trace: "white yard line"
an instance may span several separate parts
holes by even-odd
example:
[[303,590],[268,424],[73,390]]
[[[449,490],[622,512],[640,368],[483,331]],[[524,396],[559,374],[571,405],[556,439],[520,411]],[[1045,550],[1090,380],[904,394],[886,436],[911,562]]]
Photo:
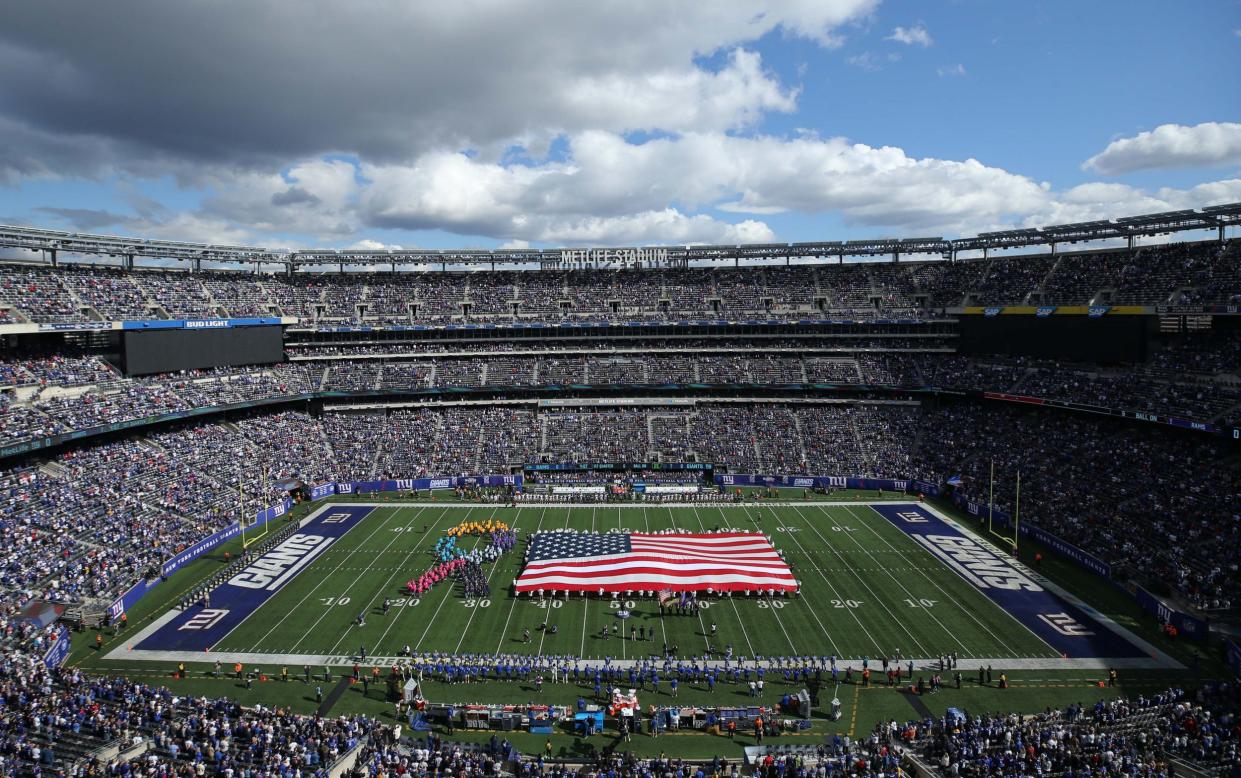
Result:
[[[878,596],[865,579],[829,541],[818,530],[813,521],[807,518],[798,507],[794,507],[798,514],[839,560],[843,566],[849,569],[857,580],[869,592],[873,602],[881,607],[887,612],[893,623],[897,624],[906,634],[921,653],[927,655],[925,647],[921,644],[900,618],[896,616]],[[888,656],[890,651],[897,647],[884,648],[876,645],[878,657]],[[829,583],[838,599],[845,600],[836,589]],[[913,655],[913,651],[903,652],[906,656]],[[871,640],[875,641],[872,635]]]
[[[787,630],[783,624],[779,614],[779,609],[774,607],[770,601],[775,598],[769,598],[769,604],[768,609],[774,615],[778,625],[785,636],[793,655],[800,655]],[[703,531],[706,532],[705,523],[703,523],[697,507],[698,506],[694,506],[694,513]],[[721,517],[727,524],[727,518],[721,510]],[[749,518],[748,508],[742,507],[746,511],[747,519]],[[749,644],[749,638],[746,634],[747,644]],[[743,634],[745,630],[743,622],[742,626]],[[729,599],[732,600],[731,596]]]
[[[853,533],[843,532],[856,547],[870,559],[877,569],[883,570],[886,575],[912,600],[916,601],[918,598],[890,570],[886,565],[876,558],[874,554],[854,537]],[[957,643],[963,653],[969,653],[965,643],[941,622],[929,608],[920,609],[952,640]],[[853,513],[852,509],[846,506],[850,516],[865,524],[865,520]]]
[[[388,586],[421,545],[426,536],[426,533],[418,541],[414,548],[407,552],[402,560],[392,571],[381,587],[376,595],[370,598],[366,606],[366,610],[368,613],[378,597],[382,595],[386,590]],[[343,630],[337,642],[327,653],[334,654],[344,640],[349,634],[348,630]],[[418,519],[425,510],[425,507],[418,509],[418,512],[408,521],[414,521]],[[394,620],[399,617],[399,611]],[[388,633],[385,629],[384,636]],[[375,648],[380,644],[376,643]]]
[[[738,624],[740,626],[749,651],[749,656],[756,656],[753,645],[746,629],[738,607],[733,597],[726,598],[732,607]],[[720,509],[722,517],[724,515],[722,509]],[[699,519],[700,526],[702,523],[700,517]]]
[[[451,599],[452,591],[452,581],[450,579],[443,582],[447,584],[443,595],[434,613],[431,618],[427,623],[425,628],[417,643],[413,646],[413,650],[418,650],[430,631],[445,603]],[[476,508],[469,508],[462,522],[467,521]]]
[[[338,570],[344,566],[346,560],[363,547],[367,541],[398,514],[394,511],[392,515],[381,521],[366,537],[358,547],[347,552],[332,570],[322,575],[318,583],[278,620],[250,649],[251,654],[276,630],[292,615],[299,612],[301,606]],[[365,518],[372,516],[376,511],[372,510]],[[262,609],[261,606],[253,611],[250,615]],[[353,529],[362,524],[360,519],[358,524]],[[264,604],[270,603],[270,597]],[[348,536],[347,532],[343,537]]]
[[[658,600],[659,592],[656,592],[657,603],[659,608],[661,631],[663,638],[663,644],[666,652],[668,643],[667,639],[666,628],[663,606]],[[646,506],[644,501],[642,508],[644,521],[647,533],[651,533],[650,526],[649,517]],[[620,512],[618,507],[618,527],[620,520]]]
[[[475,615],[480,608],[477,607],[471,610],[467,623],[463,629],[458,642],[454,650],[454,655],[458,654],[465,637],[468,634],[469,628]],[[487,575],[486,581],[490,589],[491,578],[500,567],[504,557],[502,556],[496,559]],[[509,527],[515,532],[515,528],[520,520],[522,509],[519,508],[513,522]],[[516,545],[512,551],[516,552]]]
[[[587,629],[587,616],[589,608],[589,598],[584,591],[583,594],[584,605],[583,612],[583,620],[581,632],[581,646],[579,652],[579,657],[584,656],[585,652],[585,645]],[[591,515],[591,532],[594,533],[596,528],[595,519],[595,509],[592,508]],[[618,509],[618,520],[619,522],[620,513]]]
[[[519,597],[518,593],[514,590],[510,610],[504,626],[501,632],[495,655],[499,655],[506,639],[508,628]],[[548,507],[543,507],[539,517],[539,521],[534,534],[537,534],[541,529],[542,522]]]
[[[544,642],[547,634],[547,630],[541,630],[539,645],[538,656],[541,657],[543,653]],[[564,529],[568,529],[572,513],[572,509],[567,509]],[[548,602],[548,610],[551,610],[550,602]],[[555,600],[554,593],[552,599]]]
[[[402,607],[390,622],[374,645],[377,650],[382,644],[388,634],[406,610],[416,606],[410,606],[407,601],[406,605]],[[423,538],[419,540],[415,550],[421,546],[423,542],[438,525],[449,513],[449,508],[445,507],[433,523],[428,527],[427,532],[423,533]],[[421,599],[419,598],[408,598],[411,599]]]
[[[815,608],[804,599],[799,597],[798,599],[809,611],[832,647],[833,655],[840,657],[842,654],[831,635],[817,615]],[[795,533],[786,533],[807,557],[807,561],[812,561],[809,552],[797,539]],[[856,614],[850,609],[851,613],[857,622],[862,631],[866,633],[866,629]],[[781,527],[786,526],[778,514],[772,511]],[[828,583],[830,588],[831,584],[820,569],[814,568]],[[867,632],[867,636],[873,641],[873,637]],[[727,519],[723,514],[721,509],[722,518]]]
[[[946,601],[950,602],[978,626],[995,640],[998,645],[1002,647],[1015,657],[1021,655],[1016,651],[974,614],[973,610],[967,606],[936,582],[926,571],[915,564],[914,567],[921,576],[944,597]],[[913,547],[907,552],[900,550],[885,538],[882,534],[863,518],[859,516],[859,520],[885,545],[890,549],[913,562],[912,555],[918,551]],[[885,522],[889,521],[876,511],[873,512]],[[918,598],[910,596],[915,602]],[[850,514],[855,515],[849,507]],[[966,656],[971,652],[965,651]]]
[[[479,608],[471,608],[469,614],[469,618],[465,620],[465,626],[462,630],[462,636],[457,641],[457,648],[453,648],[453,655],[458,654],[462,649],[462,645],[465,641],[465,635],[469,634],[469,625],[474,623],[474,614],[479,612]],[[486,573],[486,587],[491,588],[491,576],[494,576],[496,571],[500,570],[500,564],[504,559],[504,555],[497,557],[491,568],[491,572]],[[517,515],[513,517],[513,524],[509,524],[509,529],[516,532],[517,522],[521,521],[521,508],[517,509]],[[516,552],[517,548],[514,546],[512,551]]]
[[[332,607],[326,607],[321,615],[310,627],[306,629],[305,634],[301,636],[293,646],[294,649],[310,636],[314,634],[314,630],[324,618],[332,612]],[[363,578],[372,572],[370,566],[363,566],[360,570],[358,574],[345,588],[341,595],[345,595]],[[377,560],[400,538],[402,533],[393,533],[393,537],[376,555]],[[341,639],[350,634],[347,628],[342,631]],[[399,517],[399,509],[388,519]],[[369,603],[366,608],[369,610]],[[333,651],[328,653],[334,653],[334,648]],[[356,549],[352,553],[356,553]]]

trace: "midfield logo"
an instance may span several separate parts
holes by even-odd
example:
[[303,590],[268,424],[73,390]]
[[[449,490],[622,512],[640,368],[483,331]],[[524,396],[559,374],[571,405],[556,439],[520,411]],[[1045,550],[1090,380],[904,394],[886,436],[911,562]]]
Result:
[[206,608],[191,618],[184,624],[178,628],[178,631],[191,630],[206,630],[211,628],[231,612],[227,609],[214,609]]
[[1038,614],[1038,618],[1058,633],[1069,637],[1081,637],[1094,635],[1095,633],[1079,622],[1073,617],[1066,613]]

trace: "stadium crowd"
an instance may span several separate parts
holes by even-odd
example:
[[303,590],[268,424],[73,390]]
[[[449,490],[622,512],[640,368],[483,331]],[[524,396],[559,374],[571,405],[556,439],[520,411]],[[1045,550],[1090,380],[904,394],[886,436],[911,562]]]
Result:
[[512,465],[542,461],[726,461],[733,472],[845,475],[943,481],[963,475],[960,491],[979,500],[988,497],[990,462],[996,463],[996,508],[1008,512],[1016,505],[1015,476],[1022,473],[1022,517],[1111,563],[1120,575],[1140,572],[1169,583],[1202,608],[1225,608],[1236,602],[1241,574],[1241,475],[1210,437],[1086,416],[1044,412],[1001,404],[943,403],[932,405],[866,401],[811,404],[702,402],[693,407],[559,408],[443,406],[315,416],[293,411],[183,427],[70,450],[37,467],[25,465],[0,472],[0,524],[11,541],[0,550],[0,582],[8,592],[65,602],[114,597],[141,576],[154,574],[160,561],[236,519],[239,499],[251,506],[272,504],[283,494],[275,485],[289,478],[307,483],[508,471]]
[[[121,678],[92,677],[73,668],[47,669],[25,646],[7,648],[0,666],[0,769],[7,775],[177,775],[326,776],[331,769],[359,778],[384,775],[489,777],[498,776],[661,778],[738,775],[741,764],[736,758],[693,761],[664,757],[636,758],[621,743],[566,755],[549,747],[536,754],[520,754],[506,738],[467,744],[449,742],[437,733],[401,737],[401,727],[361,715],[326,717],[261,706],[244,707],[230,700],[178,696],[166,688]],[[913,768],[908,759],[946,776],[1083,774],[1098,775],[1165,776],[1188,770],[1230,776],[1241,767],[1238,689],[1223,681],[1193,691],[1171,688],[1155,694],[1107,699],[1029,715],[958,711],[916,719],[883,721],[857,739],[838,733],[755,756],[752,773],[764,778],[890,775]],[[593,674],[551,668],[555,657],[538,659],[552,682],[599,685],[599,668]],[[531,657],[513,657],[515,675],[531,676]],[[684,661],[666,676],[694,677]],[[98,750],[110,744],[120,747],[115,757],[101,757]],[[630,684],[644,685],[652,681],[630,670]],[[500,666],[511,660],[497,656],[488,660]],[[337,761],[351,755],[352,767]],[[573,665],[568,657],[555,668]]]
[[1170,760],[1178,758],[1195,762],[1195,769],[1212,771],[1206,774],[1233,775],[1241,768],[1241,751],[1237,750],[1241,732],[1236,715],[1241,711],[1241,698],[1234,683],[1209,684],[1194,693],[1175,688],[1153,695],[1096,702],[1092,707],[1077,705],[1032,716],[996,714],[933,718],[899,728],[899,737],[914,746],[925,760],[946,775],[977,776],[1006,775],[1103,775],[1158,776],[1180,772]]
[[1175,339],[1156,351],[1150,362],[1138,365],[1077,364],[1021,357],[967,357],[951,353],[941,339],[870,340],[873,349],[858,350],[852,339],[744,341],[732,346],[654,342],[604,355],[594,346],[574,345],[555,355],[500,350],[496,355],[382,360],[318,360],[192,371],[123,378],[99,355],[13,357],[0,364],[0,445],[199,408],[268,399],[293,398],[319,391],[412,391],[424,388],[687,383],[752,384],[817,383],[1006,393],[1225,424],[1241,416],[1240,337],[1220,333],[1196,339]]
[[[817,403],[761,401],[622,407],[440,404],[384,411],[256,413],[110,438],[0,470],[0,774],[53,770],[109,741],[145,744],[144,754],[105,766],[111,776],[233,770],[234,774],[322,774],[340,754],[364,744],[355,774],[490,775],[503,767],[523,775],[569,775],[570,770],[531,758],[507,767],[507,755],[440,743],[400,744],[365,717],[322,719],[217,700],[189,699],[131,681],[48,670],[35,661],[55,635],[17,615],[32,600],[103,606],[140,580],[158,577],[161,562],[237,519],[286,495],[283,484],[494,472],[538,461],[691,461],[727,463],[733,472],[844,475],[959,482],[956,491],[986,501],[994,464],[996,509],[1010,513],[1017,505],[1016,474],[1021,473],[1022,518],[1111,563],[1115,576],[1161,583],[1201,609],[1230,608],[1241,594],[1241,476],[1233,453],[1206,436],[996,403],[912,400],[913,393],[860,393]],[[357,345],[307,343],[290,349],[297,362],[125,378],[102,356],[78,349],[12,354],[0,361],[0,446],[203,407],[306,395],[321,390],[353,392],[448,387],[639,383],[832,383],[1000,392],[1220,422],[1236,419],[1241,408],[1241,340],[1231,333],[1172,338],[1143,365],[1073,364],[1026,358],[959,356],[943,331],[852,337],[624,338],[473,342],[415,340]],[[752,316],[794,319],[834,313],[927,314],[923,305],[1241,303],[1241,241],[1081,254],[941,262],[721,270],[279,276],[0,264],[0,322],[84,322],[102,319],[290,315],[325,323],[431,323],[467,320]],[[948,775],[1082,772],[1160,775],[1169,756],[1234,767],[1237,759],[1236,689],[1222,684],[1189,695],[1181,690],[1027,717],[994,714],[890,724],[859,740],[823,745],[811,764],[774,761],[758,766],[764,776],[889,775],[901,749],[913,750]],[[687,778],[685,764],[607,756],[585,770],[614,778]],[[488,590],[476,563],[447,554],[455,568],[412,583],[416,589],[454,573],[475,594]],[[499,532],[488,549],[495,555],[513,546],[511,533]],[[349,359],[395,353],[405,359]]]
[[1241,300],[1241,252],[1237,241],[1172,244],[1067,255],[1043,254],[949,261],[762,266],[740,269],[581,270],[472,273],[374,273],[278,275],[220,271],[194,273],[66,264],[56,267],[7,263],[0,266],[0,308],[11,321],[62,322],[156,318],[205,318],[284,315],[308,321],[347,323],[441,323],[457,320],[534,319],[539,321],[617,316],[633,319],[752,315],[767,318],[802,318],[827,313],[916,315],[925,307],[1038,303],[1060,305],[1198,303],[1234,303]]
[[[247,709],[228,699],[178,697],[167,689],[122,678],[93,677],[75,669],[50,670],[27,651],[9,650],[0,666],[0,770],[4,775],[55,775],[72,766],[76,774],[137,775],[281,775],[326,776],[333,762],[384,729],[365,716],[320,717],[294,714],[282,709],[257,706]],[[107,744],[117,744],[124,753],[136,747],[139,754],[100,762],[91,755]]]

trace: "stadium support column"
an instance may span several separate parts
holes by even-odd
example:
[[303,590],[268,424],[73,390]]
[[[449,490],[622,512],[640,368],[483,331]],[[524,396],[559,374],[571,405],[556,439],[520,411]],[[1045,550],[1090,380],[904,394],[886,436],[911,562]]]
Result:
[[1226,226],[1221,222],[1218,226],[1218,242],[1222,244],[1226,239]]
[[893,251],[893,256],[892,261],[895,263],[899,262],[900,254],[899,247]]
[[51,267],[58,267],[58,250],[54,248],[46,250],[49,260]]
[[134,256],[131,252],[131,254],[125,254],[123,258],[123,266],[125,270],[132,270],[134,266]]
[[1135,236],[1131,233],[1127,237],[1127,244],[1128,250],[1132,251],[1134,247],[1135,240]]
[[192,261],[192,268],[195,273],[201,272],[201,257],[195,257]]

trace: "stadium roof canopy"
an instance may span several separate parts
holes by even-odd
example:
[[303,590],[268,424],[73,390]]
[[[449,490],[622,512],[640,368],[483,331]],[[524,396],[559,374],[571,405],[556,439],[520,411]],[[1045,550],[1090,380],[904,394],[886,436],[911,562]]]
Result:
[[403,249],[381,250],[277,249],[258,247],[219,245],[77,233],[16,226],[0,226],[0,247],[40,251],[54,261],[59,253],[120,258],[130,265],[136,257],[199,263],[278,264],[290,269],[327,265],[432,266],[537,264],[557,268],[591,267],[640,264],[647,267],[683,267],[696,260],[722,263],[756,259],[831,258],[925,254],[953,256],[958,252],[1060,244],[1161,235],[1190,230],[1218,230],[1241,223],[1241,202],[1191,210],[1184,210],[1097,221],[986,233],[953,241],[935,237],[765,244],[549,249]]

